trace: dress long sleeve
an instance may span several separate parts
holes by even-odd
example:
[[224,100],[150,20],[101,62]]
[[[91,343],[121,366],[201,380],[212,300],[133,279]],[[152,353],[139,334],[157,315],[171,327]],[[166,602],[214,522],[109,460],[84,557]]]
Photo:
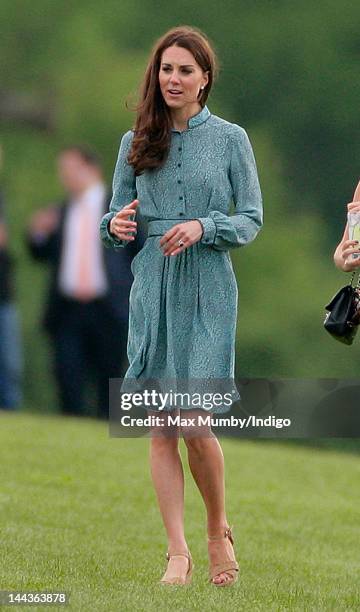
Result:
[[246,245],[254,239],[263,225],[263,214],[262,197],[259,182],[256,163],[252,147],[246,131],[240,126],[233,124],[234,130],[231,135],[231,153],[229,175],[232,188],[235,207],[235,213],[230,216],[216,210],[211,210],[208,216],[198,218],[204,229],[201,242],[217,250],[225,250]]
[[132,130],[128,130],[123,136],[121,140],[113,177],[112,188],[113,195],[109,207],[109,212],[104,215],[100,223],[100,237],[106,247],[115,249],[124,247],[130,242],[125,240],[121,240],[111,234],[109,230],[110,221],[124,206],[129,204],[137,197],[136,184],[136,179],[133,167],[127,163],[127,157],[130,150],[131,142],[133,134]]

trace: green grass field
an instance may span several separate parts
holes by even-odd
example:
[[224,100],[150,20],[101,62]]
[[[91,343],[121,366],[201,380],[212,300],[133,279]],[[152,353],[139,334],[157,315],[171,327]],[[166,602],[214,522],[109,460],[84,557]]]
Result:
[[227,508],[230,524],[234,524],[237,557],[241,567],[240,579],[233,588],[218,589],[207,582],[205,515],[202,500],[189,472],[184,441],[180,445],[186,472],[186,531],[195,566],[192,584],[186,587],[165,587],[157,584],[165,569],[166,540],[150,478],[148,459],[149,439],[131,439],[109,438],[107,423],[94,420],[0,412],[1,482],[0,500],[1,532],[1,590],[64,590],[70,593],[70,610],[93,611],[165,611],[171,607],[180,611],[205,610],[342,610],[360,610],[359,587],[360,462],[358,456],[329,450],[317,450],[270,442],[222,440],[226,466]]

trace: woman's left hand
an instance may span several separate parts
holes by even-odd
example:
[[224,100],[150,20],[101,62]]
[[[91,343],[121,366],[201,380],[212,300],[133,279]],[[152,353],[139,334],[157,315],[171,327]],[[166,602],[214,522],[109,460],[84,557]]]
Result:
[[[193,221],[179,223],[173,227],[163,235],[160,241],[160,244],[163,249],[163,253],[165,256],[170,255],[176,255],[195,243],[201,239],[203,232],[203,227],[199,220],[191,220]],[[179,240],[183,242],[183,246],[179,246],[178,242]]]

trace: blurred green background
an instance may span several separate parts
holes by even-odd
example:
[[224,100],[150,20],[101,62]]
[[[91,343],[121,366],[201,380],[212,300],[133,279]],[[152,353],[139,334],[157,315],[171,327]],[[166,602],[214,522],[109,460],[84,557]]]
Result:
[[111,181],[121,135],[133,125],[135,114],[126,108],[125,100],[136,102],[138,89],[153,42],[170,27],[187,24],[199,27],[211,39],[220,60],[220,74],[207,102],[211,112],[246,128],[255,151],[264,203],[264,227],[253,244],[232,252],[239,288],[237,371],[238,377],[358,377],[359,343],[350,348],[335,342],[323,329],[324,306],[349,277],[335,268],[331,257],[344,229],[346,209],[359,179],[360,138],[358,126],[360,40],[359,36],[360,4],[348,1],[302,1],[298,3],[238,0],[220,4],[206,0],[178,3],[122,0],[50,2],[46,0],[2,0],[0,7],[1,38],[0,123],[5,159],[0,181],[5,191],[12,249],[17,265],[17,295],[21,315],[25,357],[24,391],[27,410],[53,411],[56,403],[50,368],[48,343],[39,326],[48,272],[30,260],[24,246],[24,229],[33,210],[62,198],[55,170],[55,157],[59,146],[79,141],[93,144],[103,158],[107,181]]

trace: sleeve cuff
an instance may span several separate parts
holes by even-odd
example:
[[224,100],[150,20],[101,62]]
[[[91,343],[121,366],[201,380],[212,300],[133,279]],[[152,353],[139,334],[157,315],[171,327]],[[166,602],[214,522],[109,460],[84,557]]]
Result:
[[114,236],[110,232],[110,224],[111,220],[116,213],[107,213],[103,218],[100,225],[100,235],[102,240],[106,247],[111,248],[124,248],[126,241],[121,240]]
[[199,218],[197,219],[203,227],[203,234],[200,240],[201,243],[208,245],[213,245],[214,243],[216,232],[216,225],[214,221],[211,217],[207,217],[203,218]]

